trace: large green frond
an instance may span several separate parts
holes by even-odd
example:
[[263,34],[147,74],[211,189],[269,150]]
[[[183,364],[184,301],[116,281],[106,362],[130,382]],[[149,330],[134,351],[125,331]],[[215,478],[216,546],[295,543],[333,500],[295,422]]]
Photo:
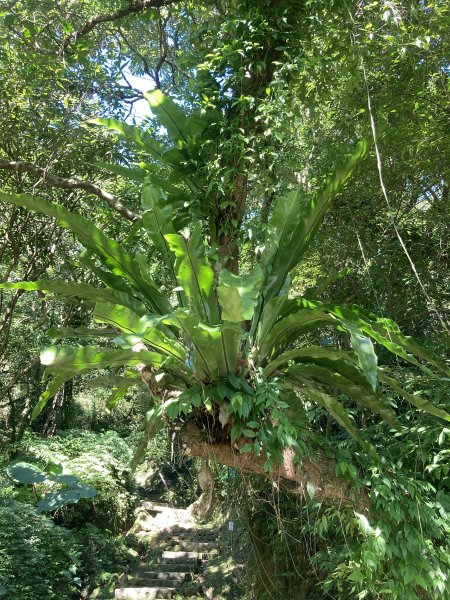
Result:
[[262,273],[258,264],[249,274],[241,275],[236,275],[225,269],[220,272],[219,281],[219,286],[217,290],[219,302],[222,309],[222,319],[226,321],[231,321],[237,323],[247,320],[251,320],[258,302],[259,290],[262,278]]
[[157,353],[145,351],[134,352],[130,350],[124,350],[109,348],[102,348],[90,346],[80,348],[57,346],[51,346],[44,349],[41,354],[41,362],[46,368],[46,375],[55,374],[40,398],[32,413],[32,419],[36,418],[44,408],[49,399],[55,395],[63,384],[77,375],[95,369],[100,369],[112,366],[116,367],[125,365],[132,366],[143,364],[159,368],[163,361],[164,357]]
[[353,421],[339,401],[324,392],[317,389],[306,388],[302,391],[315,402],[325,408],[340,425],[346,429],[349,433],[376,462],[380,461],[378,455],[373,445],[367,442],[356,426]]
[[170,250],[176,255],[175,268],[177,280],[190,300],[201,320],[210,325],[218,324],[218,310],[215,295],[212,289],[214,277],[214,273],[207,259],[200,224],[193,228],[189,240],[180,234],[168,234],[164,236],[168,243]]
[[356,355],[350,351],[341,350],[336,348],[313,345],[309,345],[307,346],[286,351],[270,362],[263,370],[264,376],[268,377],[272,375],[274,371],[284,364],[291,362],[306,360],[314,360],[324,358],[331,360],[345,361],[348,362],[353,363],[357,361]]
[[141,300],[157,312],[164,314],[170,311],[170,307],[167,301],[147,274],[144,276],[137,267],[134,258],[125,252],[117,242],[109,238],[89,220],[77,214],[70,212],[61,205],[49,202],[42,198],[25,194],[6,194],[0,191],[0,200],[17,206],[21,206],[33,211],[39,212],[56,219],[60,226],[70,230],[85,248],[92,250],[109,269],[128,280],[141,296]]
[[285,346],[297,338],[304,333],[319,326],[332,324],[336,324],[336,319],[331,315],[319,309],[312,308],[299,311],[282,318],[273,323],[271,318],[266,324],[265,317],[261,319],[259,326],[254,353],[254,357],[257,364],[261,364],[265,360],[275,353],[283,350]]
[[142,318],[137,314],[125,307],[108,303],[97,303],[93,316],[96,321],[108,324],[119,329],[126,334],[130,336],[129,343],[130,347],[138,341],[142,341],[153,347],[157,351],[174,357],[180,360],[184,363],[186,359],[186,352],[182,345],[176,340],[174,336],[169,336],[164,332],[151,325],[152,318],[147,315]]
[[401,386],[394,378],[390,377],[381,369],[379,369],[379,379],[390,387],[400,396],[404,398],[414,406],[419,409],[432,415],[450,422],[450,414],[444,410],[437,407],[426,399],[418,395],[410,393]]
[[169,97],[158,89],[143,94],[148,102],[153,113],[157,116],[160,123],[165,128],[170,139],[174,142],[183,142],[187,144],[191,134],[189,126],[189,119],[181,108]]
[[52,281],[41,280],[41,281],[6,283],[0,284],[0,289],[18,289],[28,291],[40,291],[52,293],[56,295],[89,300],[95,302],[102,302],[106,301],[127,307],[142,316],[148,313],[148,310],[143,303],[126,293],[108,288],[97,288],[89,284],[76,282]]
[[91,123],[103,126],[104,127],[119,134],[134,144],[139,150],[143,150],[157,158],[161,159],[165,149],[163,145],[158,142],[149,134],[136,126],[128,124],[112,118],[95,118],[90,121]]
[[343,305],[337,305],[321,302],[314,302],[304,299],[300,299],[292,304],[294,311],[300,308],[315,308],[320,309],[332,315],[341,322],[344,328],[349,328],[349,324],[356,327],[360,330],[395,354],[407,361],[429,372],[426,366],[422,365],[416,358],[426,361],[444,374],[450,377],[450,369],[442,359],[431,350],[426,348],[410,337],[403,335],[397,324],[387,318],[381,318],[374,314],[357,306],[349,304]]
[[343,394],[347,395],[351,399],[357,403],[380,415],[391,427],[399,431],[402,429],[401,425],[394,411],[387,400],[380,394],[375,393],[368,389],[366,379],[360,375],[357,369],[342,361],[332,361],[329,365],[318,363],[302,364],[287,368],[284,372],[288,378],[295,378],[306,383],[313,381],[318,383],[322,386],[329,386]]
[[343,166],[337,170],[328,180],[324,188],[311,199],[304,211],[300,210],[301,190],[295,191],[279,199],[275,207],[274,212],[268,224],[265,246],[261,261],[266,280],[265,293],[265,301],[277,296],[284,285],[289,272],[300,262],[309,246],[334,198],[342,187],[348,180],[359,161],[366,156],[368,146],[366,141],[362,141],[357,144],[356,150],[347,159]]

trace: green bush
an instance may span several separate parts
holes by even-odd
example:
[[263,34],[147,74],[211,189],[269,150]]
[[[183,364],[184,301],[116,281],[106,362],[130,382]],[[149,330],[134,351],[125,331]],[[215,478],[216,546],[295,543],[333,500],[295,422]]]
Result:
[[[254,597],[262,600],[291,598],[300,591],[310,600],[328,597],[338,600],[369,600],[386,597],[392,600],[448,600],[450,587],[450,557],[448,537],[450,531],[449,456],[450,429],[428,418],[412,415],[409,432],[394,436],[377,426],[365,428],[369,439],[378,439],[383,452],[380,465],[371,465],[367,456],[360,453],[354,443],[349,438],[335,443],[337,471],[347,481],[363,485],[370,491],[370,510],[366,512],[350,508],[326,506],[310,498],[301,500],[290,494],[275,491],[270,484],[258,478],[230,478],[227,498],[233,498],[233,510],[248,536],[235,534],[239,545],[237,552],[244,555]],[[244,538],[251,540],[251,544],[242,548]]]
[[119,532],[125,528],[136,503],[136,498],[127,481],[127,477],[120,477],[118,472],[113,470],[111,464],[105,464],[98,456],[86,453],[66,462],[66,466],[68,471],[76,475],[86,484],[95,489],[97,493],[96,497],[89,500],[83,499],[74,505],[66,506],[58,517],[58,521],[69,527],[79,527],[86,523],[92,523],[104,530],[109,530],[113,532]]
[[76,591],[80,589],[82,582],[79,576],[79,554],[73,534],[64,528],[55,526],[51,520],[37,512],[34,508],[10,499],[0,499],[0,596],[8,600],[68,600],[76,597]]
[[88,524],[78,531],[74,532],[80,547],[80,555],[83,571],[83,575],[90,598],[94,596],[92,592],[96,589],[95,598],[110,598],[113,594],[113,590],[120,575],[127,570],[130,557],[128,547],[125,543],[123,536],[107,536],[95,526]]
[[[93,499],[83,499],[76,503],[65,507],[57,511],[54,516],[56,522],[71,528],[80,527],[89,522],[114,533],[125,529],[136,502],[135,484],[131,475],[130,466],[132,451],[123,439],[114,432],[98,434],[84,431],[72,430],[49,438],[28,432],[15,448],[17,458],[37,465],[46,472],[51,471],[56,466],[63,466],[65,472],[75,475],[80,481],[96,490],[97,494]],[[16,488],[15,498],[24,502],[35,503],[36,497],[29,487],[20,486]],[[40,493],[47,491],[44,484],[39,484],[38,489]]]

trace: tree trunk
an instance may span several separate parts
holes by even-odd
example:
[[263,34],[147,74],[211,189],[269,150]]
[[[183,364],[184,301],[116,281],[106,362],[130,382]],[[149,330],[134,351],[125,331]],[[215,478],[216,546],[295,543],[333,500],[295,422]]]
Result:
[[198,476],[198,481],[201,492],[200,496],[189,508],[192,515],[199,518],[207,518],[211,517],[215,507],[214,488],[214,480],[212,472],[209,465],[208,459],[203,459],[201,467]]

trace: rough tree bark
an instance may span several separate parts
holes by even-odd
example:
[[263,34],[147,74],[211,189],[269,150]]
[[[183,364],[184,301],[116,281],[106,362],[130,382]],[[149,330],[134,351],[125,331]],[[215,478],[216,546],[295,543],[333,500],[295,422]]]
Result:
[[[336,463],[318,451],[313,456],[303,457],[300,468],[295,462],[295,453],[290,449],[285,449],[283,464],[269,473],[264,469],[265,457],[261,455],[256,457],[251,453],[242,454],[229,443],[210,443],[196,424],[191,421],[186,424],[180,433],[185,454],[199,457],[204,461],[215,460],[219,463],[234,468],[240,472],[262,476],[271,479],[279,488],[300,496],[309,497],[308,485],[313,485],[315,499],[334,506],[349,506],[361,512],[367,512],[370,504],[367,490],[362,490],[360,494],[356,494],[349,484],[340,477],[336,476]],[[154,380],[152,369],[142,364],[137,366],[142,380],[152,396],[166,394],[165,399],[172,393],[167,390],[162,391]],[[208,483],[211,479],[208,472],[209,466],[204,466],[204,477],[206,497],[213,492]],[[136,351],[147,349],[143,342],[139,342],[132,348]],[[175,390],[173,394],[180,394]]]
[[369,507],[369,498],[366,490],[362,490],[361,494],[357,495],[341,477],[337,477],[335,469],[336,465],[334,461],[317,452],[314,456],[303,457],[300,468],[294,462],[294,452],[289,449],[285,450],[283,464],[271,472],[265,471],[264,466],[265,458],[261,456],[256,457],[250,453],[242,454],[230,445],[223,443],[208,443],[195,424],[189,423],[182,432],[182,438],[185,445],[185,453],[205,459],[215,459],[218,463],[235,468],[241,472],[263,476],[269,478],[280,488],[297,495],[307,497],[307,484],[311,484],[314,488],[314,498],[327,504],[337,506],[349,506],[361,512],[367,512]]

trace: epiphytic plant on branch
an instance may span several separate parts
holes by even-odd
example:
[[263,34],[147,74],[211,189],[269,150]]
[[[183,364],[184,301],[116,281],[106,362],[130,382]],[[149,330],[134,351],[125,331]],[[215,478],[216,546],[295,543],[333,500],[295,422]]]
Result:
[[[402,424],[382,387],[388,387],[421,410],[449,421],[449,414],[427,400],[405,390],[378,365],[374,342],[415,367],[450,374],[445,362],[411,338],[403,335],[395,323],[352,305],[336,305],[296,295],[290,287],[290,274],[301,262],[334,198],[368,150],[363,140],[319,192],[311,198],[305,210],[300,210],[300,189],[279,198],[267,227],[265,245],[258,264],[249,272],[239,275],[209,261],[218,240],[204,235],[215,207],[201,195],[205,187],[202,148],[220,114],[186,115],[178,105],[157,90],[146,95],[154,111],[167,133],[172,145],[157,142],[149,133],[129,124],[100,119],[96,122],[116,131],[153,157],[156,163],[141,164],[138,168],[108,167],[143,183],[141,225],[164,268],[163,280],[172,284],[164,287],[150,275],[150,262],[144,254],[129,255],[117,242],[109,238],[88,219],[38,197],[0,193],[1,201],[46,214],[72,233],[86,250],[77,260],[103,284],[98,287],[85,283],[47,280],[3,284],[3,288],[41,291],[83,299],[93,304],[93,319],[104,328],[51,330],[49,334],[58,338],[104,338],[108,344],[80,347],[55,345],[45,349],[40,357],[48,376],[53,376],[34,411],[36,417],[63,383],[71,378],[94,369],[117,369],[107,379],[114,390],[108,404],[111,408],[130,387],[144,380],[153,398],[145,426],[147,438],[167,420],[183,421],[204,431],[204,439],[228,446],[234,457],[245,457],[244,467],[255,461],[267,472],[285,460],[287,451],[294,459],[303,457],[308,419],[305,408],[313,403],[320,405],[375,458],[377,452],[358,429],[341,396],[378,415],[395,430],[402,431]],[[310,332],[329,328],[348,334],[351,350],[308,343]],[[162,165],[170,175],[164,180],[155,173]]]

